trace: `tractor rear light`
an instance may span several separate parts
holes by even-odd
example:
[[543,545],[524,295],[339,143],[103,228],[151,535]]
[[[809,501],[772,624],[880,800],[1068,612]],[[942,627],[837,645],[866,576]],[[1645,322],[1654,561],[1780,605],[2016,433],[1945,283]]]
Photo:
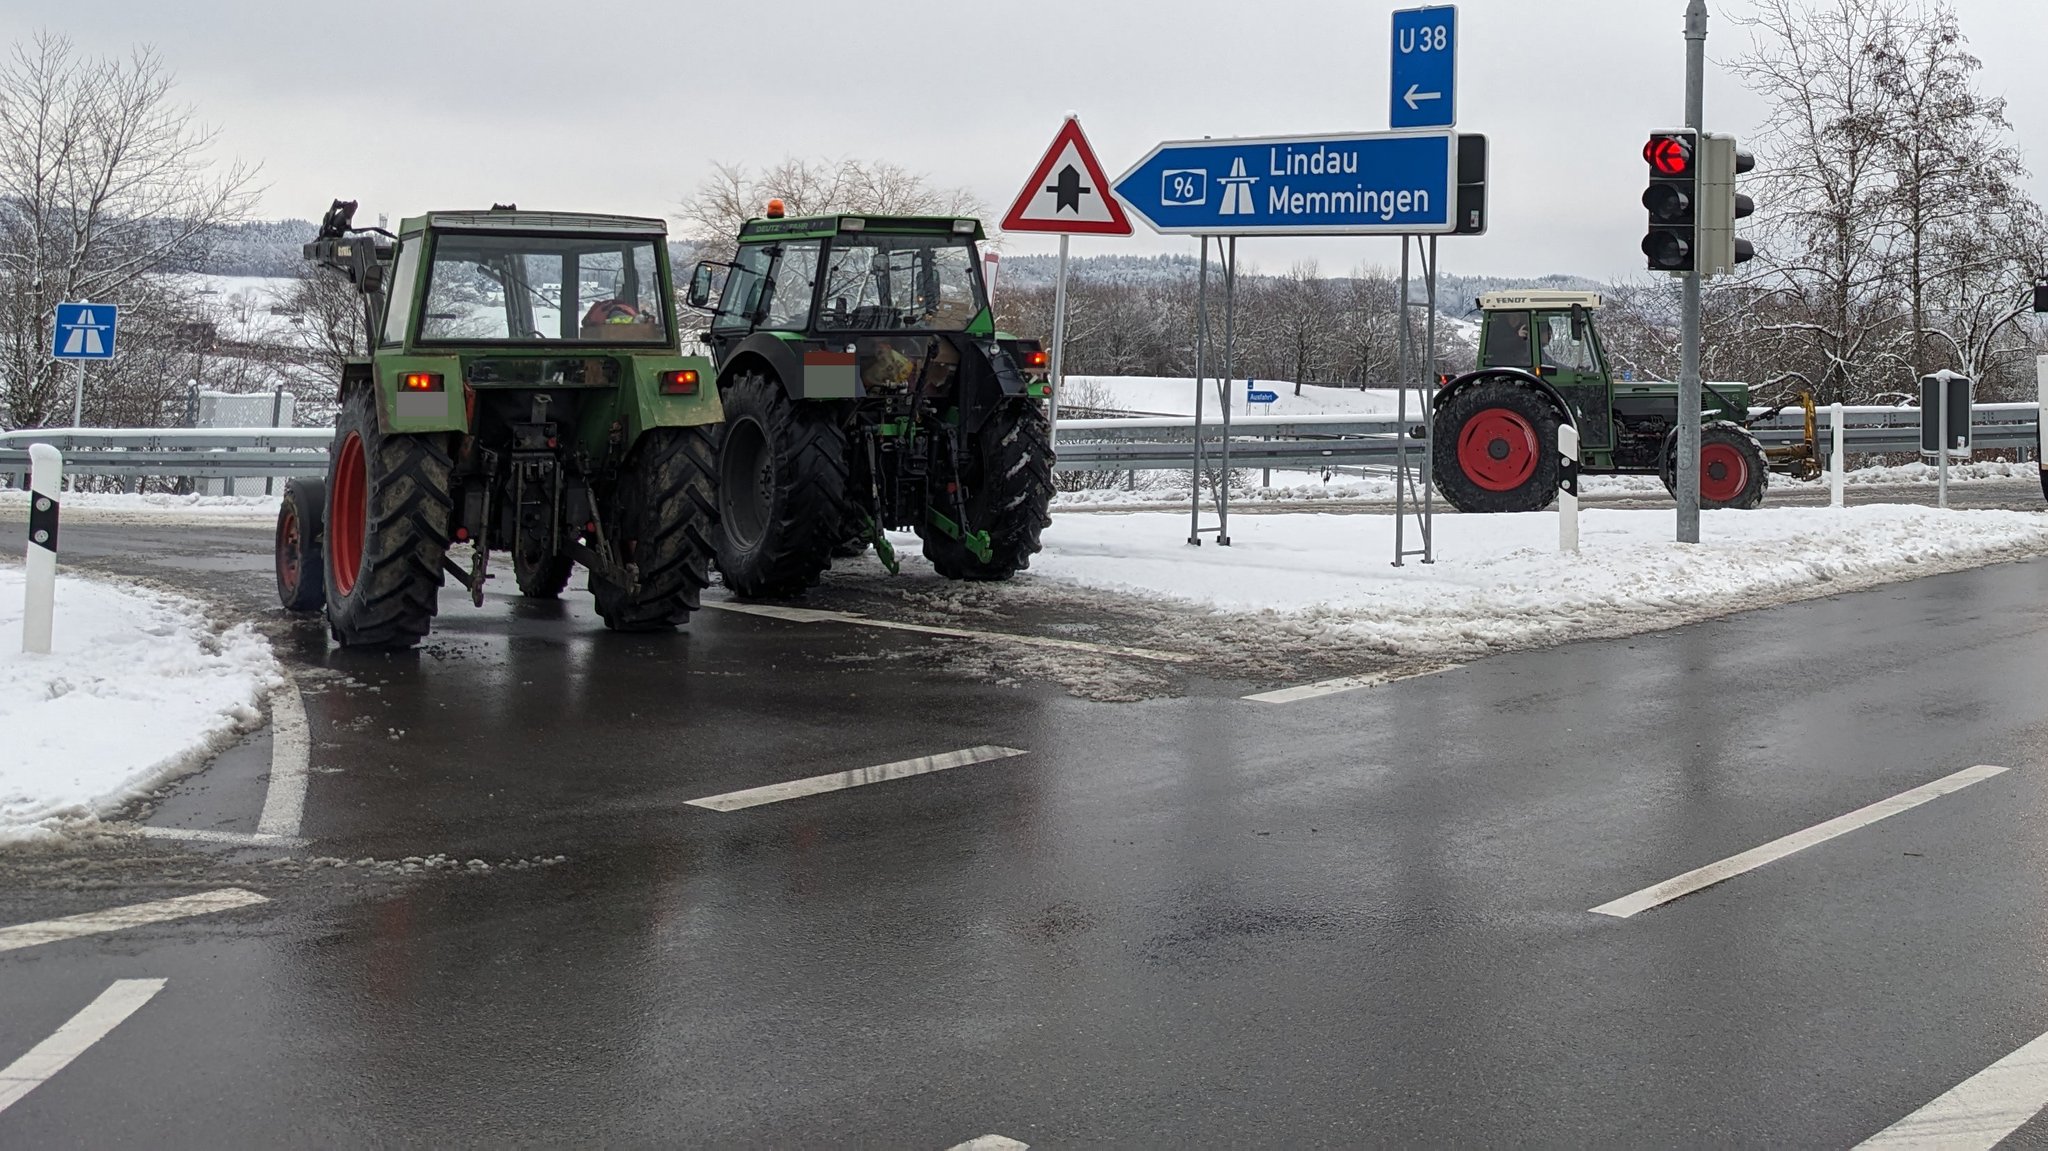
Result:
[[660,375],[660,393],[667,395],[693,395],[698,392],[700,376],[698,371],[690,369],[677,371],[665,372]]
[[1049,354],[1041,350],[1032,350],[1024,353],[1024,365],[1027,369],[1042,370],[1049,366]]
[[458,542],[468,542],[470,535],[466,528],[457,528],[454,534],[454,539]]
[[413,372],[401,374],[399,381],[400,390],[411,392],[438,392],[444,390],[443,377],[438,373]]

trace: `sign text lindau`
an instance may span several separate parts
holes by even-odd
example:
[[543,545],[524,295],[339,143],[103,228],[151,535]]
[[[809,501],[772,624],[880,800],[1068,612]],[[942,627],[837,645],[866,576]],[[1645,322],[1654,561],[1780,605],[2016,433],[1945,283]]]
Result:
[[[1342,214],[1375,217],[1387,222],[1411,215],[1432,215],[1431,192],[1428,188],[1371,188],[1361,181],[1351,189],[1298,191],[1291,185],[1277,182],[1268,188],[1268,211],[1274,215],[1315,215]],[[1361,170],[1358,151],[1319,146],[1309,153],[1291,146],[1269,149],[1269,173],[1274,178],[1305,176],[1358,176]]]

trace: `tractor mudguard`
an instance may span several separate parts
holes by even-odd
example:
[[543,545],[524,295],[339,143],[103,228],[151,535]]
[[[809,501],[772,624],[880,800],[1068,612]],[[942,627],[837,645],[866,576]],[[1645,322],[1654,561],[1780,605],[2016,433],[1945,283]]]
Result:
[[[377,413],[380,430],[388,434],[457,431],[468,431],[468,421],[463,389],[463,368],[459,355],[384,355],[375,361],[374,374],[377,391]],[[416,375],[430,376],[436,386],[421,391],[402,387],[403,378]]]
[[1440,389],[1431,402],[1434,408],[1440,409],[1456,395],[1483,380],[1501,378],[1510,379],[1539,393],[1553,406],[1563,423],[1577,428],[1577,419],[1570,406],[1556,388],[1540,377],[1530,372],[1512,368],[1495,367],[1480,369],[1457,377]]
[[[643,432],[654,428],[695,426],[723,422],[723,410],[716,384],[716,369],[709,357],[636,355],[631,358],[633,374],[630,388],[621,390],[621,414],[630,437],[636,441]],[[661,377],[666,373],[695,370],[699,383],[693,394],[665,394],[661,389]]]
[[718,378],[725,382],[750,372],[757,372],[778,381],[791,401],[805,400],[803,344],[787,334],[762,331],[752,333],[733,345],[720,356],[721,368]]

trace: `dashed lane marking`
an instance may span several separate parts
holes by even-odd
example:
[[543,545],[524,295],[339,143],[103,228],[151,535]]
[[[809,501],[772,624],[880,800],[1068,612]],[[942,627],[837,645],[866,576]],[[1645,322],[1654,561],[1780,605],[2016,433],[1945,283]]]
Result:
[[1862,1143],[1857,1148],[1992,1148],[2048,1106],[2048,1036],[2043,1034]]
[[264,896],[239,888],[227,888],[182,897],[114,908],[56,919],[0,928],[0,953],[60,941],[219,912],[269,902]]
[[1917,807],[1932,800],[2006,772],[2007,768],[1980,764],[1850,812],[1591,909],[1593,913],[1625,918],[1700,890],[1863,827]]
[[1436,675],[1461,665],[1448,665],[1424,671],[1395,674],[1373,674],[1339,677],[1288,688],[1242,696],[1247,701],[1276,704],[1292,702],[1384,686],[1405,680]]
[[800,623],[838,623],[856,626],[986,642],[1013,643],[1026,646],[1120,656],[1151,661],[1182,664],[1196,662],[1200,657],[1194,654],[1005,632],[991,632],[877,619],[854,613],[708,599],[701,602],[702,608]]
[[235,846],[291,849],[304,846],[307,840],[297,836],[169,827],[143,826],[132,829],[133,833],[144,838],[207,843]]
[[258,825],[258,833],[272,836],[295,837],[299,834],[306,800],[310,747],[308,724],[302,698],[295,684],[288,678],[271,696],[272,755],[270,776]]
[[5,1110],[58,1072],[152,999],[165,985],[166,979],[119,979],[47,1038],[5,1068],[0,1068],[0,1112]]
[[731,792],[688,801],[690,805],[715,811],[728,812],[871,784],[884,782],[1028,754],[1023,750],[991,745],[979,747]]

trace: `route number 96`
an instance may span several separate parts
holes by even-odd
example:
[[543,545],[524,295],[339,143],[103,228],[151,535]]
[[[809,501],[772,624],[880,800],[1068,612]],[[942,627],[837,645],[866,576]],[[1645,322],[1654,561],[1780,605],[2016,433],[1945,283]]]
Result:
[[1206,203],[1208,173],[1203,170],[1168,170],[1162,173],[1161,203],[1170,206],[1198,206]]

